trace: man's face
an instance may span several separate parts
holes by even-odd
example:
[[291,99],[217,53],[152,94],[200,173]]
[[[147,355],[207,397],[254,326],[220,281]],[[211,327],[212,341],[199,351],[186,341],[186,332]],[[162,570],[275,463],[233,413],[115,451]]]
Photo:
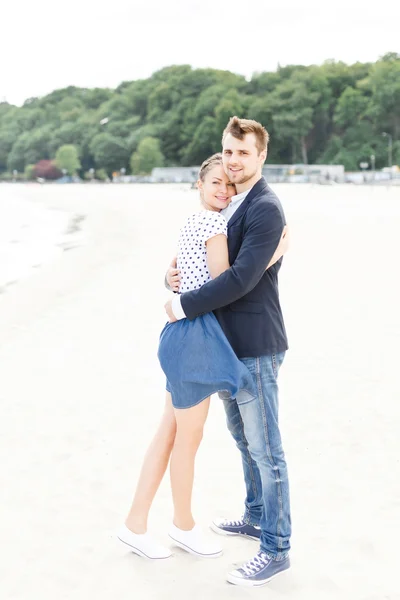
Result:
[[254,179],[254,182],[260,178],[262,166],[266,158],[266,151],[259,152],[256,146],[256,138],[254,133],[247,133],[242,141],[228,133],[223,142],[223,161],[224,169],[231,182],[237,185],[244,184]]

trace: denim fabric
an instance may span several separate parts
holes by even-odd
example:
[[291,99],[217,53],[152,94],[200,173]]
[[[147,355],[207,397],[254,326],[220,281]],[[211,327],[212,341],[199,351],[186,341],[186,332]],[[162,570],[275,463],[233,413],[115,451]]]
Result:
[[239,360],[233,351],[214,314],[208,313],[191,321],[183,319],[174,323],[167,323],[160,335],[158,354],[159,361],[167,379],[167,390],[171,392],[173,407],[178,408],[191,408],[212,394],[224,390],[231,396],[245,402],[255,398],[257,394],[254,378],[243,362]]
[[288,475],[278,422],[278,386],[277,382],[279,369],[284,359],[284,353],[254,358],[245,358],[241,360],[252,374],[257,388],[257,398],[249,401],[242,401],[234,399],[224,392],[219,394],[224,403],[228,427],[241,453],[246,489],[245,512],[244,520],[251,525],[260,525],[261,531],[260,547],[267,556],[276,560],[284,559],[290,548],[291,525]]

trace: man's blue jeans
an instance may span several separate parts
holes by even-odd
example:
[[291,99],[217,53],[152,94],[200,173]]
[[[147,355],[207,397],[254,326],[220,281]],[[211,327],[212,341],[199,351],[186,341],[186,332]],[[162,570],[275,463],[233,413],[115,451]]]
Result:
[[290,549],[291,521],[288,476],[278,423],[278,386],[277,382],[279,369],[283,361],[285,352],[273,355],[242,359],[254,377],[257,389],[257,397],[249,402],[242,403],[221,392],[220,396],[223,401],[227,417],[227,425],[241,453],[246,489],[245,512],[244,521],[261,527],[261,550],[276,560],[282,560]]

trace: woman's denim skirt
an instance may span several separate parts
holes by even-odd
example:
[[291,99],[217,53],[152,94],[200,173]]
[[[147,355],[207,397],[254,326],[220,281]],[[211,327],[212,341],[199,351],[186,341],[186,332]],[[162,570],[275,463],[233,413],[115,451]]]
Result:
[[158,354],[159,361],[167,379],[166,389],[171,393],[173,406],[182,409],[189,408],[196,405],[212,394],[221,391],[227,391],[232,398],[242,397],[242,402],[248,401],[256,396],[255,384],[252,375],[245,365],[239,360],[234,352],[213,313],[208,313],[191,320],[183,319],[173,323],[167,323],[161,333]]

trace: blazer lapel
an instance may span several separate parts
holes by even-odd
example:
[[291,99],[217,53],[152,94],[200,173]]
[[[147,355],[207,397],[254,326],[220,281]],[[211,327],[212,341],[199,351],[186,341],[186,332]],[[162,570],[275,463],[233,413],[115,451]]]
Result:
[[251,189],[245,199],[240,206],[228,221],[228,229],[237,221],[242,217],[253,198],[267,186],[266,180],[262,177]]

